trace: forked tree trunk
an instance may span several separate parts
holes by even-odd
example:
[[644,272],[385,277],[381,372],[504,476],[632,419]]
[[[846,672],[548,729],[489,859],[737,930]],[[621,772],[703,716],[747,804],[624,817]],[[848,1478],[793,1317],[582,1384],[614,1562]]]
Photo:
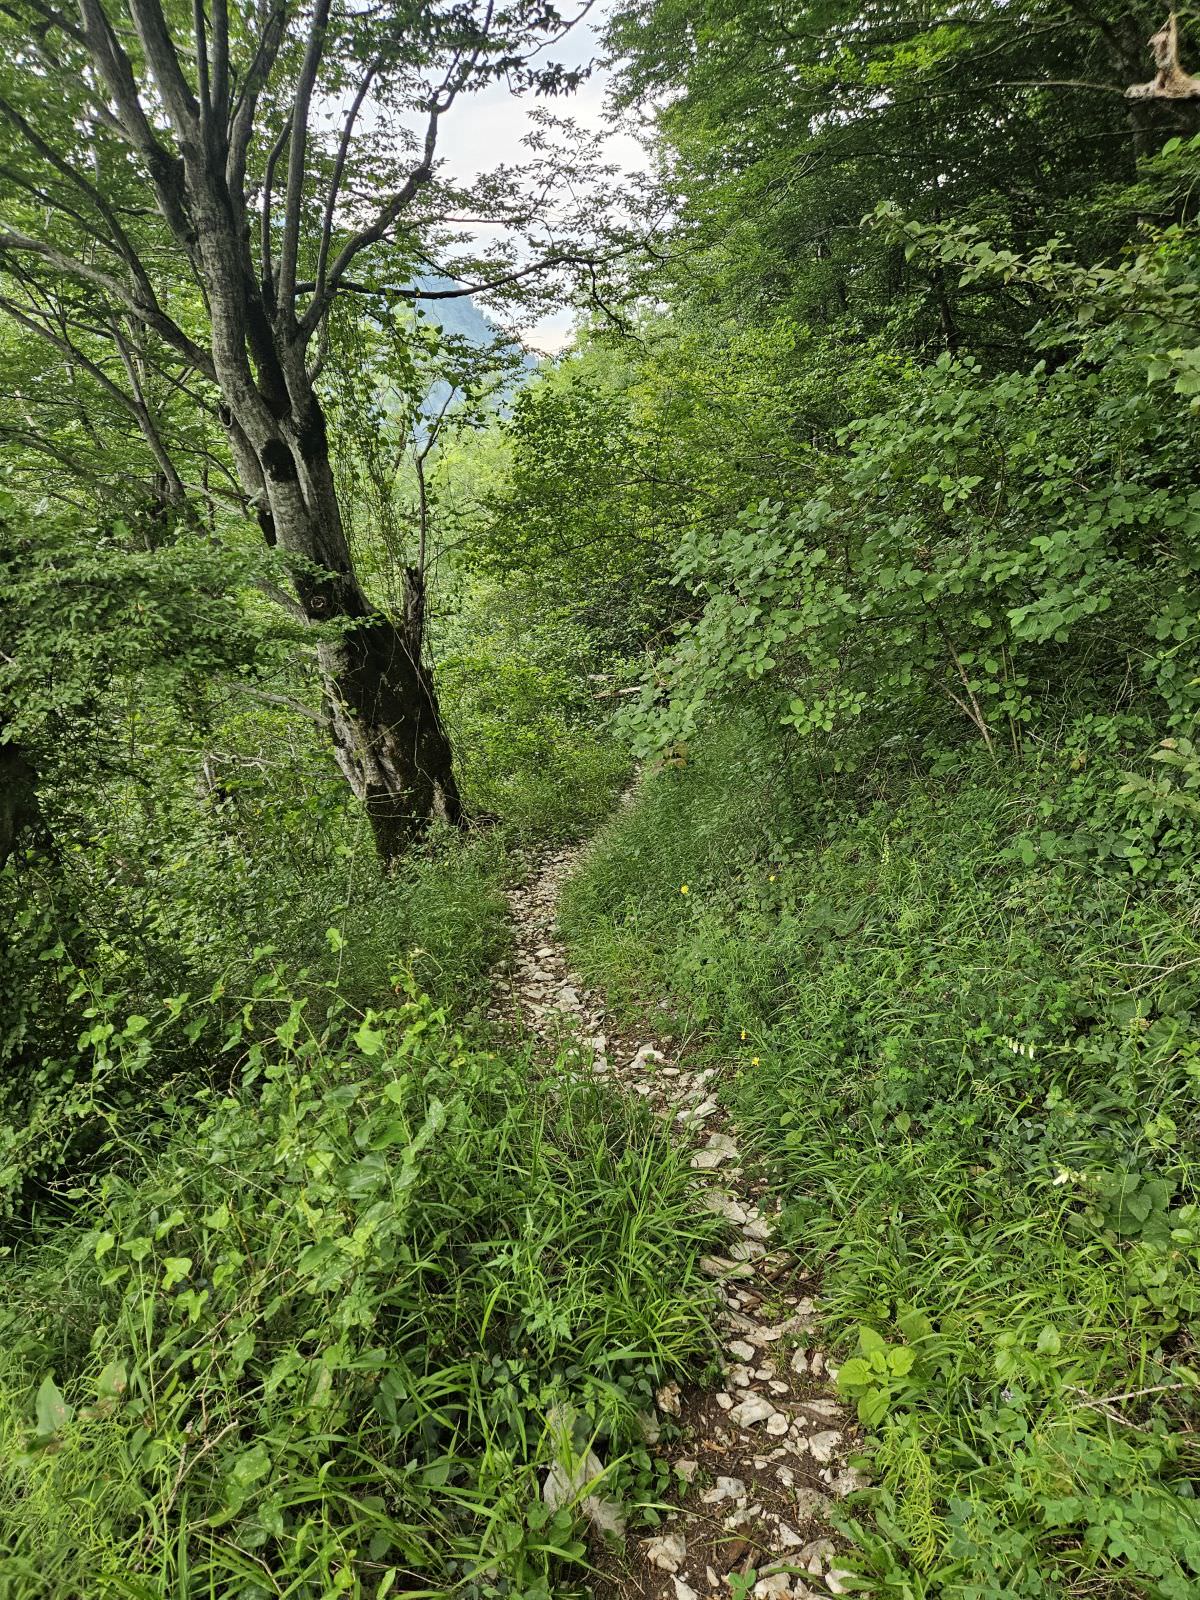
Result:
[[[422,633],[409,616],[397,622],[370,605],[355,572],[334,485],[324,414],[305,363],[304,344],[293,325],[272,326],[247,269],[226,208],[217,202],[199,242],[210,290],[214,366],[224,400],[221,412],[240,477],[268,542],[296,559],[292,579],[308,620],[340,629],[339,638],[322,640],[317,653],[325,680],[336,760],[350,787],[365,808],[382,862],[391,864],[436,817],[460,826],[464,817],[452,767],[452,753],[429,670],[422,660]],[[247,343],[255,354],[253,373],[247,358]]]
[[[294,581],[301,604],[312,623],[333,624],[340,636],[321,641],[317,654],[324,677],[336,760],[352,791],[365,808],[381,861],[391,865],[436,818],[459,827],[465,819],[453,770],[452,752],[429,669],[422,659],[423,628],[410,599],[399,622],[372,608],[355,574],[334,489],[323,414],[305,373],[293,372],[287,389],[300,392],[300,407],[295,409],[291,394],[274,426],[257,449],[232,414],[228,422],[245,487],[254,496],[267,540],[298,558]],[[253,421],[263,421],[258,405]]]
[[[220,391],[222,417],[242,484],[268,540],[288,555],[300,604],[312,623],[334,626],[319,645],[338,765],[366,809],[383,862],[391,862],[434,816],[462,819],[449,746],[429,673],[422,664],[419,631],[372,608],[355,573],[333,484],[325,422],[306,353],[356,254],[382,239],[432,175],[439,118],[475,72],[491,16],[475,49],[459,43],[451,71],[427,103],[425,144],[407,176],[366,227],[340,244],[335,236],[339,194],[358,110],[392,49],[364,62],[315,228],[313,224],[309,119],[325,52],[345,27],[328,0],[314,0],[302,21],[276,0],[240,9],[242,24],[258,37],[240,82],[231,70],[229,6],[194,7],[191,43],[179,48],[173,30],[184,25],[182,12],[168,19],[159,0],[127,0],[141,58],[135,60],[101,0],[79,0],[79,27],[70,36],[89,56],[108,103],[106,113],[148,178],[162,218],[201,287],[212,340],[205,350],[158,303],[151,269],[136,253],[122,222],[100,196],[101,234],[125,268],[124,282],[88,266],[82,277],[103,289],[134,322],[184,355]],[[288,50],[287,106],[270,130],[256,123],[281,51]],[[260,177],[247,185],[248,161],[256,133],[270,149]],[[44,242],[18,241],[61,264],[69,258]],[[284,172],[282,215],[272,219],[276,177]],[[137,395],[139,373],[131,356],[127,371]],[[312,282],[299,282],[301,259],[313,272]],[[257,262],[250,243],[253,223],[259,240]]]

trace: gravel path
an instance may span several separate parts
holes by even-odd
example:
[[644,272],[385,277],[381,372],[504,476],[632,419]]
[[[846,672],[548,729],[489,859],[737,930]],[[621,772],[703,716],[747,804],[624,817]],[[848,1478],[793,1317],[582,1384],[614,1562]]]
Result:
[[[828,1521],[829,1504],[864,1482],[847,1461],[854,1444],[851,1419],[835,1395],[824,1354],[817,1345],[815,1305],[798,1259],[772,1246],[773,1208],[743,1166],[734,1132],[716,1098],[716,1069],[695,1070],[646,1039],[611,1032],[603,1002],[572,973],[555,929],[559,890],[587,848],[579,846],[543,855],[528,880],[509,893],[516,947],[497,1006],[557,1052],[575,1035],[582,1064],[612,1084],[613,1092],[643,1096],[693,1150],[696,1204],[727,1217],[733,1233],[726,1255],[703,1258],[721,1305],[715,1329],[725,1356],[721,1389],[689,1392],[669,1383],[657,1393],[658,1412],[682,1430],[683,1442],[670,1451],[676,1471],[688,1485],[678,1505],[651,1537],[629,1537],[619,1559],[611,1541],[595,1540],[598,1597],[641,1596],[649,1600],[741,1600],[745,1597],[792,1596],[796,1600],[845,1592]],[[573,1498],[602,1467],[593,1455],[549,1475],[544,1492],[551,1503]],[[588,1496],[583,1507],[598,1529],[622,1530],[621,1510],[598,1493]]]

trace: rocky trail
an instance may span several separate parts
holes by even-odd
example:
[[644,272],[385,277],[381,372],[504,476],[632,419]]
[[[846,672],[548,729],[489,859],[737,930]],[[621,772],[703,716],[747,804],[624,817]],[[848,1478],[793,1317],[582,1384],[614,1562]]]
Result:
[[[846,1592],[828,1519],[830,1504],[864,1482],[848,1461],[853,1445],[852,1419],[836,1397],[825,1355],[816,1343],[815,1305],[802,1265],[792,1253],[772,1246],[773,1207],[743,1162],[737,1139],[717,1099],[717,1068],[695,1069],[646,1038],[613,1032],[602,1001],[573,974],[555,929],[559,891],[587,847],[578,846],[542,855],[528,880],[509,892],[516,946],[496,1001],[498,1013],[531,1032],[559,1057],[577,1039],[578,1063],[610,1084],[613,1093],[642,1096],[689,1147],[695,1176],[695,1203],[728,1219],[732,1235],[725,1254],[703,1258],[702,1268],[714,1281],[717,1309],[714,1331],[724,1355],[721,1388],[688,1392],[671,1383],[658,1390],[653,1435],[667,1422],[680,1431],[667,1456],[686,1487],[678,1504],[651,1535],[627,1537],[623,1557],[614,1557],[612,1540],[595,1539],[596,1595],[665,1600],[726,1600],[789,1595],[795,1600]],[[549,1475],[544,1493],[554,1503],[575,1499],[603,1467],[591,1455]],[[596,1530],[623,1531],[621,1511],[597,1491],[584,1499],[584,1509]]]

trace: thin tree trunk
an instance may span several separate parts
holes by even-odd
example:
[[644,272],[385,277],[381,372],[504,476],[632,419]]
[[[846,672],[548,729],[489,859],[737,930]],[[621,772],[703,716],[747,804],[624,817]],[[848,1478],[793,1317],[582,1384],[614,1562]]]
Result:
[[46,830],[37,792],[37,776],[34,768],[14,742],[0,743],[0,869],[5,865],[24,837],[45,839]]

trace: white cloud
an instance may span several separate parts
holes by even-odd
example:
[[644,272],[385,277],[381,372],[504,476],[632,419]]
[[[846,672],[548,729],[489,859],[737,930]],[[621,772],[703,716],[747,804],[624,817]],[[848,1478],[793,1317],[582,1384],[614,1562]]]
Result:
[[[439,156],[451,176],[467,182],[502,165],[518,166],[529,157],[522,141],[532,129],[531,111],[548,104],[555,113],[575,120],[585,131],[601,134],[603,158],[626,171],[644,171],[648,163],[639,141],[617,127],[605,103],[611,74],[596,64],[590,75],[573,94],[550,102],[514,96],[502,81],[456,105],[439,132]],[[543,59],[578,68],[595,62],[602,51],[599,38],[614,0],[605,0],[557,44],[546,49]],[[519,330],[531,349],[546,354],[556,353],[568,342],[574,321],[573,310],[567,306]]]

